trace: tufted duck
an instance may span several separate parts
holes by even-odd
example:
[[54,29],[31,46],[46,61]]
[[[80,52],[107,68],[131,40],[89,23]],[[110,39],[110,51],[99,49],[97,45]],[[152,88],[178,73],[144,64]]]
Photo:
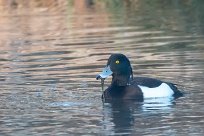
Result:
[[[130,99],[135,100],[142,101],[146,98],[153,98],[166,97],[173,98],[171,97],[177,98],[182,96],[183,94],[179,91],[175,85],[169,82],[164,82],[160,80],[151,78],[143,77],[139,77],[133,78],[133,73],[131,65],[129,60],[125,55],[121,54],[112,54],[109,58],[106,66],[102,72],[98,75],[96,76],[96,80],[101,79],[102,83],[108,76],[112,75],[112,80],[111,84],[103,93],[102,98],[106,100],[119,99]],[[103,89],[103,84],[102,87]]]

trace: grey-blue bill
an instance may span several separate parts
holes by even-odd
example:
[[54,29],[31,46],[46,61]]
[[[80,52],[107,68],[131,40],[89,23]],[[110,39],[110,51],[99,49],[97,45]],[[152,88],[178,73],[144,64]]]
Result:
[[96,79],[99,80],[97,79],[101,79],[101,83],[102,91],[104,90],[104,81],[108,76],[112,75],[113,72],[111,71],[110,66],[106,66],[100,74],[96,75]]

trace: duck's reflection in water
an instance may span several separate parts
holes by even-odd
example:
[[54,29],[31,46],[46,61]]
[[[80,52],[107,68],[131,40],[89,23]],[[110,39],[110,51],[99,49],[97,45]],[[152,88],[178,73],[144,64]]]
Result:
[[158,119],[158,117],[162,117],[165,113],[165,117],[166,115],[171,113],[173,109],[172,107],[174,103],[173,99],[165,98],[159,98],[155,99],[146,99],[142,102],[135,102],[131,100],[123,100],[105,101],[103,105],[103,114],[104,112],[103,121],[103,128],[106,134],[115,135],[113,134],[123,135],[127,135],[135,133],[135,129],[138,129],[137,126],[140,127],[145,123],[145,118],[149,118],[152,117],[154,121],[154,119]]

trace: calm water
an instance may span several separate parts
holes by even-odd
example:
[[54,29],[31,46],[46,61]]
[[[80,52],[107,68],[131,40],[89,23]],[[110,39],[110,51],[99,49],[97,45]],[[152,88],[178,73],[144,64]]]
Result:
[[[15,1],[0,0],[0,135],[97,135],[160,135],[175,136],[177,135],[204,136],[204,85],[204,10],[204,4],[203,0],[199,0],[195,1],[189,0],[182,1],[174,0],[165,1],[161,0],[141,0],[131,1],[115,0],[111,1],[107,0],[102,1],[98,0],[93,1],[85,0],[76,1],[34,0],[25,1],[19,0]],[[100,82],[95,80],[95,75],[100,72],[105,65],[107,59],[111,53],[121,53],[125,54],[130,58],[134,71],[134,75],[153,77],[168,81],[178,84],[180,89],[185,93],[185,97],[174,100],[146,100],[142,103],[132,102],[102,103]],[[110,79],[104,83],[108,86]]]

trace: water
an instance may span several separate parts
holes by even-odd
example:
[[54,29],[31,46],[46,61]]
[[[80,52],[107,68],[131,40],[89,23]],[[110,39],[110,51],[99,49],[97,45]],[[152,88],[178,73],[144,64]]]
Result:
[[[88,0],[74,1],[35,0],[25,1],[12,1],[0,0],[0,7],[0,109],[0,135],[120,135],[191,135],[202,136],[204,132],[203,128],[204,124],[204,110],[203,105],[204,89],[203,85],[204,77],[204,21],[203,0],[191,1],[192,0],[180,1],[175,0],[167,1],[157,0],[119,1],[98,0],[92,1]],[[101,91],[100,82],[95,80],[95,75],[99,73],[105,65],[108,57],[112,53],[123,53],[129,57],[133,67],[135,76],[144,76],[153,77],[172,82],[178,84],[180,89],[185,93],[185,97],[174,100],[159,99],[154,101],[150,100],[146,100],[142,103],[125,101],[126,102],[108,103],[101,102]],[[110,79],[105,81],[106,88],[111,80]]]

